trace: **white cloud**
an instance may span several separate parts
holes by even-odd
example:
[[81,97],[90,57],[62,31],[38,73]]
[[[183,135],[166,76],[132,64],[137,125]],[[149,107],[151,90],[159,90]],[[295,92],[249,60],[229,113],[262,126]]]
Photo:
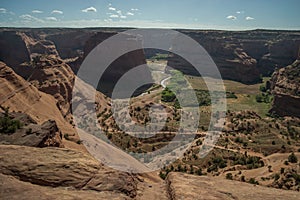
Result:
[[43,13],[43,11],[37,10],[32,10],[32,13],[37,14]]
[[109,7],[108,9],[112,11],[115,11],[117,9],[113,7]]
[[242,11],[238,11],[235,13],[240,14],[244,14],[246,12]]
[[0,8],[0,13],[6,13],[8,11],[4,8]]
[[50,13],[53,14],[63,14],[63,11],[58,10],[54,10]]
[[131,8],[131,11],[138,11],[140,9],[135,8]]
[[111,22],[112,22],[112,19],[104,19],[104,22],[108,22],[106,23]]
[[87,8],[82,10],[82,12],[97,12],[97,9],[94,7],[89,7]]
[[127,17],[128,16],[123,16],[123,15],[119,17],[122,19],[126,19]]
[[122,11],[121,10],[117,10],[119,11],[115,11],[120,15],[122,15]]
[[236,16],[230,15],[225,18],[232,20],[236,20],[238,18]]
[[245,18],[247,21],[252,20],[254,20],[254,18],[249,16]]
[[113,14],[113,15],[108,16],[111,18],[119,18],[119,15],[117,15]]
[[129,12],[125,13],[130,16],[134,16],[134,13]]
[[35,17],[28,14],[26,14],[19,16],[19,17],[26,22],[30,22],[34,21],[39,22],[44,22],[44,21],[40,19]]
[[51,21],[58,21],[56,17],[46,17],[46,20]]

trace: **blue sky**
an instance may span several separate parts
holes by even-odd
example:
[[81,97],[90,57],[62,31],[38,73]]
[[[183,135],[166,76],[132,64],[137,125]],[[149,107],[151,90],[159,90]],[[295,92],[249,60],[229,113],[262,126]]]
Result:
[[127,27],[178,28],[208,29],[240,30],[261,28],[270,29],[293,29],[300,30],[300,0],[150,0],[90,0],[11,0],[1,0],[0,5],[0,27],[88,27]]

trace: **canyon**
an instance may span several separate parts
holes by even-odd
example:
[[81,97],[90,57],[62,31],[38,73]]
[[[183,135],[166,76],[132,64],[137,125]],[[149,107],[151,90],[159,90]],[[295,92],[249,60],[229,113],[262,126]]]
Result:
[[[168,112],[168,124],[164,125],[165,130],[149,140],[137,140],[124,134],[115,123],[111,111],[111,101],[112,91],[119,78],[136,66],[147,64],[147,59],[162,51],[142,49],[130,52],[116,59],[108,68],[101,79],[101,85],[91,86],[88,80],[77,76],[82,64],[92,50],[100,43],[125,30],[121,28],[91,28],[81,29],[59,28],[0,28],[0,116],[7,124],[20,122],[13,133],[0,133],[0,196],[4,199],[89,199],[215,199],[296,199],[299,194],[299,163],[288,162],[290,153],[295,152],[296,157],[300,158],[298,137],[300,112],[299,107],[299,63],[300,31],[286,31],[264,30],[241,31],[185,30],[178,30],[194,39],[207,50],[216,64],[223,78],[240,82],[245,87],[253,88],[253,84],[261,82],[262,76],[270,76],[268,91],[274,95],[269,117],[261,116],[253,111],[228,111],[221,137],[214,150],[203,160],[198,159],[195,153],[205,137],[205,126],[199,131],[191,148],[183,157],[161,171],[139,174],[120,171],[110,168],[92,156],[85,146],[85,138],[79,137],[79,132],[86,133],[92,120],[87,118],[80,124],[75,124],[73,112],[78,110],[83,115],[92,110],[96,111],[97,121],[114,144],[128,150],[152,151],[165,145],[164,143],[173,137],[172,132],[180,118],[179,108],[175,108],[170,102],[162,105]],[[162,87],[147,85],[135,91],[131,106],[131,117],[140,124],[149,121],[149,108],[155,103],[162,102],[158,99],[167,84]],[[193,80],[200,76],[184,59],[172,54],[168,53],[166,60],[167,65],[182,72]],[[151,70],[144,66],[135,76],[145,80],[151,76]],[[142,41],[130,35],[123,35],[137,46],[142,46]],[[117,152],[99,148],[101,153],[113,156]],[[94,91],[95,99],[89,99],[88,91]],[[223,160],[227,160],[226,166],[220,167]],[[217,166],[217,171],[210,170],[211,166]],[[126,156],[122,158],[128,162],[133,162]],[[255,177],[259,182],[260,186],[255,183]],[[212,114],[205,109],[206,114]],[[283,167],[285,171],[281,173]]]

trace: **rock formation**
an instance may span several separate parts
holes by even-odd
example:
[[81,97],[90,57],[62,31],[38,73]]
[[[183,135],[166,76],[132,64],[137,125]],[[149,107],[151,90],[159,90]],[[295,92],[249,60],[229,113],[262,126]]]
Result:
[[41,91],[51,95],[57,99],[58,103],[58,107],[61,112],[65,117],[70,111],[70,102],[72,98],[72,92],[74,81],[75,76],[73,72],[69,66],[62,60],[54,56],[43,55],[45,56],[39,56],[35,58],[34,63],[35,66],[30,77],[29,76],[29,81],[37,88]]
[[270,112],[276,114],[280,116],[291,116],[300,117],[300,90],[299,86],[300,78],[300,60],[296,60],[293,64],[281,69],[277,70],[273,75],[271,79],[271,90],[274,96],[272,107]]
[[[19,145],[35,147],[49,147],[47,146],[63,147],[62,140],[62,135],[57,126],[55,121],[49,120],[40,125],[39,125],[32,119],[28,115],[20,113],[10,113],[8,117],[14,120],[18,120],[24,125],[19,129],[18,129],[13,133],[0,133],[0,144],[6,144]],[[4,114],[0,113],[0,118],[4,117]]]
[[[29,183],[34,184],[30,186],[43,190],[49,190],[52,194],[60,190],[69,190],[74,191],[80,194],[80,192],[87,194],[85,191],[91,192],[90,195],[100,196],[103,194],[111,194],[114,196],[132,198],[136,196],[138,179],[135,176],[122,172],[115,171],[107,168],[102,165],[90,156],[73,150],[57,148],[35,148],[22,146],[4,145],[0,145],[1,152],[0,159],[0,172],[5,178],[18,183],[17,186],[4,186],[5,183],[1,182],[1,196],[7,195],[9,192],[2,189],[4,187],[11,187],[17,190],[19,184],[29,187]],[[9,177],[13,176],[21,181],[21,183],[15,179]],[[25,195],[29,197],[30,193]],[[49,186],[47,187],[40,187],[42,186]]]
[[[99,84],[97,90],[105,94],[107,96],[111,98],[114,87],[117,82],[125,73],[134,68],[138,66],[146,64],[146,60],[145,58],[144,51],[140,48],[142,48],[142,41],[134,36],[127,34],[122,35],[123,42],[122,40],[122,45],[125,45],[129,47],[135,47],[141,49],[135,51],[129,52],[117,58],[109,65],[100,79]],[[99,44],[105,40],[117,34],[119,32],[109,31],[104,32],[99,32],[92,36],[86,43],[84,47],[84,58]],[[147,80],[151,81],[152,80],[150,71],[147,67],[143,67],[143,69],[138,70],[135,75],[135,79]],[[136,90],[135,95],[141,93],[150,86],[145,86]],[[112,48],[118,48],[118,45],[121,45],[121,40],[117,43],[116,42],[112,43]],[[127,80],[127,88],[123,88],[125,89],[130,88],[130,86],[134,80]],[[122,91],[117,91],[117,95],[123,98]],[[95,61],[100,65],[102,65],[102,61]],[[108,56],[113,56],[112,54]],[[110,51],[111,49],[107,50]]]
[[258,199],[262,199],[273,200],[276,196],[276,199],[284,199],[288,200],[297,199],[298,192],[294,191],[285,191],[253,185],[250,185],[246,183],[232,181],[211,177],[201,177],[192,175],[177,173],[172,173],[168,175],[167,180],[168,188],[171,199],[175,200],[184,199],[195,199],[199,200],[216,199],[220,200],[227,199],[242,199],[247,200]]
[[[299,47],[300,46],[299,31],[274,31],[264,30],[242,31],[210,31],[178,30],[193,38],[207,50],[217,65],[221,73],[223,78],[235,80],[245,83],[255,83],[260,81],[260,75],[271,75],[276,67],[279,68],[286,66],[296,60]],[[33,56],[39,54],[48,54],[58,56],[71,66],[72,70],[76,73],[84,59],[93,48],[101,42],[110,37],[124,30],[122,29],[96,29],[2,29],[0,32],[0,43],[2,47],[0,51],[0,59],[12,67],[17,73],[26,78],[30,75],[31,70],[28,70],[28,65],[23,66],[22,63],[27,63],[31,61]],[[113,63],[113,67],[126,63],[128,66],[141,64],[145,63],[144,53],[141,50],[130,55],[130,57],[125,55]],[[168,65],[179,69],[186,73],[196,75],[195,71],[181,58],[175,56],[170,58]],[[116,77],[115,71],[111,70],[111,78]],[[108,82],[112,80],[104,80]]]
[[[300,32],[258,30],[250,31],[202,31],[182,30],[181,32],[191,37],[204,47],[213,59],[219,69],[221,74],[224,79],[234,80],[249,84],[260,81],[260,75],[271,75],[276,67],[283,67],[294,61],[297,57],[298,50],[300,45]],[[167,65],[180,70],[187,74],[198,75],[191,65],[181,58],[177,56],[171,56]]]
[[1,83],[0,92],[0,105],[4,107],[9,107],[11,112],[18,112],[25,113],[30,116],[33,120],[39,124],[43,124],[45,122],[49,120],[55,120],[60,130],[64,133],[73,133],[75,132],[72,126],[65,120],[57,106],[57,100],[49,94],[44,93],[40,91],[34,86],[15,73],[12,69],[2,62],[0,62],[0,85]]
[[19,32],[15,31],[11,30],[13,31],[1,31],[0,34],[0,43],[1,47],[0,52],[0,60],[4,62],[8,65],[14,67],[14,70],[19,74],[23,74],[28,76],[30,72],[27,72],[28,69],[24,69],[21,65],[21,64],[26,62],[30,62],[30,54],[27,49],[26,44]]

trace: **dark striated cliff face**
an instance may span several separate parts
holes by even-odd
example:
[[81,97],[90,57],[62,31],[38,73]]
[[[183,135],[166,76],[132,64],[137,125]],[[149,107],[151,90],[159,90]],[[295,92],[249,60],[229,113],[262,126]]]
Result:
[[[178,30],[181,32],[193,38],[207,50],[217,65],[224,79],[230,79],[246,83],[256,83],[260,81],[260,75],[270,75],[274,72],[275,68],[281,68],[288,65],[297,59],[297,54],[300,44],[300,31],[278,31],[264,30],[242,31],[234,31]],[[2,28],[0,31],[0,42],[1,46],[0,53],[0,60],[3,61],[13,68],[17,73],[26,78],[31,74],[27,67],[22,65],[22,63],[30,62],[35,55],[47,54],[58,56],[66,62],[72,69],[76,73],[87,54],[98,44],[108,38],[126,29],[112,29],[102,28],[80,29],[52,28],[38,29],[13,29]],[[113,65],[125,65],[131,66],[145,63],[145,56],[143,51],[137,51],[130,55],[126,55],[116,61]],[[177,56],[174,56],[169,59],[169,66],[179,69],[188,74],[197,75],[194,70],[190,68],[189,64]],[[146,51],[149,57],[152,51]],[[113,73],[111,77],[117,77]],[[112,73],[116,72],[111,70]]]
[[[51,60],[56,60],[66,65],[70,66],[73,72],[76,74],[85,58],[95,46],[112,36],[124,30],[122,29],[111,29],[107,30],[103,29],[62,29],[58,28],[50,29],[0,29],[0,42],[1,46],[0,53],[0,60],[8,64],[20,75],[24,78],[32,81],[41,79],[36,74],[41,68],[36,67],[51,68],[53,67]],[[122,75],[131,69],[135,67],[146,63],[144,51],[142,49],[132,52],[130,52],[118,58],[111,64],[101,80],[103,86],[96,88],[101,92],[110,97],[115,84]],[[137,77],[144,79],[152,77],[148,68],[138,71]],[[146,86],[136,91],[135,95],[140,93],[150,86]],[[41,62],[40,58],[42,57],[46,58],[48,56],[52,57],[46,62]],[[141,46],[141,41],[137,40],[132,40],[132,43],[136,43],[137,46]],[[46,80],[53,83],[56,81],[54,80]],[[40,87],[44,92],[49,90],[44,90]]]
[[[265,30],[243,31],[237,31],[233,32],[227,31],[197,31],[183,30],[181,32],[191,37],[204,47],[214,60],[220,71],[223,78],[234,80],[250,84],[260,81],[260,74],[265,75],[271,75],[276,67],[280,68],[286,66],[296,60],[298,51],[300,44],[300,31],[269,31]],[[180,70],[187,74],[196,75],[196,73],[187,62],[177,56],[172,56],[169,60],[168,65],[172,67]]]
[[300,89],[299,85],[300,81],[300,60],[296,60],[293,64],[281,69],[277,70],[273,75],[271,81],[271,89],[274,96],[274,99],[271,111],[271,113],[275,113],[280,116],[291,116],[300,117]]
[[25,62],[29,62],[30,60],[30,54],[28,50],[25,42],[20,34],[16,31],[0,31],[0,47],[1,45],[0,52],[0,60],[4,62],[9,66],[13,66],[15,71],[19,74],[26,74],[26,70],[22,70],[21,64]]
[[[135,51],[129,52],[115,59],[106,69],[104,73],[100,79],[97,90],[101,92],[110,97],[111,97],[114,87],[117,82],[125,73],[138,66],[146,64],[146,60],[144,52],[142,48],[142,41],[138,39],[134,36],[126,34],[123,34],[122,37],[126,41],[122,44],[126,46],[141,48]],[[83,59],[85,59],[92,50],[99,44],[108,38],[114,36],[119,32],[113,31],[102,31],[104,32],[99,32],[92,36],[86,43],[84,47],[84,54]],[[152,81],[150,70],[145,66],[140,69],[136,71],[136,75],[135,78],[145,80]],[[146,86],[142,87],[135,91],[135,95],[140,94],[150,86]],[[113,91],[117,92],[117,96],[121,97],[125,97],[122,91]],[[128,88],[130,88],[130,86],[134,80],[126,80]],[[112,44],[113,48],[118,48],[118,43],[116,44]],[[106,49],[110,52],[114,52],[114,49]],[[102,65],[102,61],[97,61],[98,65]],[[108,56],[114,56],[113,54]]]

